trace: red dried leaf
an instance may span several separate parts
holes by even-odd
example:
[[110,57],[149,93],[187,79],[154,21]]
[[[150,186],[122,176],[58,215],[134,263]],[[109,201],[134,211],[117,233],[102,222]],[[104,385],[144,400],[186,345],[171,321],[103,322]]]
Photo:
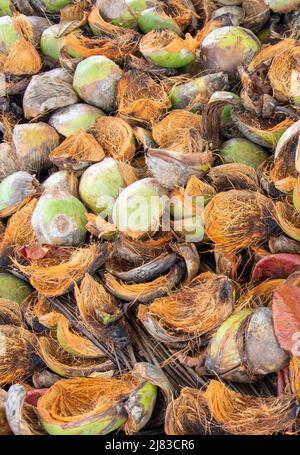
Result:
[[29,404],[36,407],[37,405],[37,403],[40,397],[46,393],[49,389],[48,388],[45,388],[41,389],[34,389],[27,392],[26,401]]
[[267,279],[283,278],[287,278],[293,273],[300,270],[300,255],[283,253],[281,254],[276,254],[267,256],[262,258],[255,266],[252,273],[252,281],[261,281]]
[[23,246],[19,251],[24,257],[30,261],[35,261],[46,258],[54,258],[58,257],[63,259],[65,256],[69,256],[71,249],[69,248],[60,248],[49,245],[35,243]]
[[295,356],[300,357],[300,288],[293,286],[282,285],[275,290],[273,297],[273,302],[272,306],[274,326],[275,333],[281,348],[291,353]]

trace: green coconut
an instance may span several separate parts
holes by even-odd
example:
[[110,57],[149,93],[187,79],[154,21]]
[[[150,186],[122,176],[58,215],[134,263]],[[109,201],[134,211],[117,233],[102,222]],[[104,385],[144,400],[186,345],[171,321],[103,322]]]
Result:
[[104,160],[89,167],[83,174],[80,180],[79,189],[80,198],[84,203],[93,213],[100,214],[105,218],[110,217],[112,212],[115,201],[119,194],[127,185],[127,180],[130,176],[130,183],[136,179],[131,168],[129,165],[123,164],[111,158],[105,158]]
[[10,175],[3,180],[0,184],[0,210],[15,206],[23,201],[23,200],[32,195],[37,191],[34,185],[34,177],[28,173],[24,171],[19,171]]
[[[65,44],[65,40],[67,35],[64,34],[60,36],[60,33],[62,29],[62,24],[56,24],[47,28],[42,34],[40,44],[41,50],[43,54],[47,56],[56,61],[59,61],[60,51],[64,46],[66,51],[71,57],[77,58],[75,57],[80,57],[77,52],[73,50],[71,46]],[[79,29],[71,32],[70,34],[78,35],[82,33]],[[65,29],[67,27],[67,23],[65,22],[63,23]]]
[[76,246],[84,242],[86,235],[86,210],[83,204],[76,198],[69,193],[65,191],[56,188],[47,191],[42,195],[37,204],[32,216],[32,227],[39,243],[44,243],[55,246]]
[[228,105],[224,107],[222,115],[222,126],[224,127],[228,127],[233,125],[232,116],[233,108],[233,104],[236,106],[242,106],[242,101],[240,97],[234,93],[225,91],[215,91],[217,92],[213,93],[209,101],[209,103],[213,103],[219,101],[224,101],[229,103]]
[[116,109],[116,102],[118,81],[121,79],[123,72],[113,61],[104,56],[91,56],[82,61],[77,65],[73,81],[73,88],[82,99],[88,103],[93,105],[107,112],[110,112]]
[[207,104],[210,99],[211,95],[216,91],[225,90],[228,84],[228,76],[223,73],[218,73],[200,77],[186,83],[177,85],[172,88],[170,94],[170,98],[174,109],[183,109],[193,104],[193,101],[197,100],[195,104]]
[[227,141],[223,144],[221,149],[220,154],[222,160],[225,164],[230,163],[238,163],[247,165],[256,169],[258,168],[260,164],[269,158],[269,154],[262,148],[256,144],[246,139],[242,138],[234,138]]
[[155,232],[159,229],[164,208],[165,208],[167,199],[166,192],[158,184],[154,178],[144,178],[132,184],[123,190],[116,201],[113,211],[113,221],[121,232],[123,232],[128,236],[134,238],[140,238],[147,234]]
[[52,150],[59,145],[60,138],[55,129],[46,123],[42,122],[34,123],[19,124],[14,127],[12,138],[14,149],[20,168],[29,172],[39,172],[44,169],[45,169],[51,165],[51,161],[49,159],[49,155]]
[[175,32],[168,30],[161,31],[152,31],[145,35],[140,42],[140,51],[146,59],[158,66],[168,68],[181,68],[186,66],[195,61],[196,56],[195,54],[197,46],[196,41],[191,38],[190,40],[180,38]]
[[145,34],[153,30],[162,30],[167,29],[172,31],[180,35],[181,35],[181,30],[180,28],[174,19],[166,14],[161,7],[157,6],[156,7],[145,9],[138,17],[138,25],[141,30]]
[[296,10],[300,5],[300,0],[267,0],[267,3],[272,11],[276,13],[288,13]]
[[21,304],[34,290],[28,283],[21,279],[9,273],[1,272],[0,275],[0,298],[12,301]]
[[54,13],[58,12],[67,5],[72,4],[72,0],[34,0],[34,1],[38,7],[42,10],[46,12]]
[[10,0],[0,0],[0,16],[4,16],[8,15],[10,16],[13,14],[12,9],[12,1]]
[[4,16],[0,18],[0,51],[4,53],[8,53],[11,49],[17,42],[20,38],[20,36],[15,27],[12,18],[9,16]]
[[133,28],[137,26],[137,19],[139,16],[139,14],[148,8],[154,6],[155,2],[151,0],[113,0],[115,1],[107,0],[97,0],[96,5],[104,19],[110,22],[115,25],[129,28]]
[[59,133],[66,137],[77,133],[81,129],[87,130],[91,128],[97,119],[105,115],[101,110],[95,107],[88,104],[81,103],[77,103],[72,105],[58,110],[50,116],[49,120],[49,124],[55,128]]
[[135,433],[145,427],[145,426],[150,420],[152,416],[154,410],[158,392],[157,386],[148,381],[138,385],[127,401],[125,407],[127,412],[129,416],[128,420],[126,424],[126,428],[129,433]]
[[247,66],[251,61],[255,55],[260,49],[261,45],[257,37],[249,30],[241,27],[229,26],[225,26],[212,31],[203,41],[201,47],[201,59],[205,69],[211,72],[225,72],[231,75],[236,75],[238,66],[242,65]]

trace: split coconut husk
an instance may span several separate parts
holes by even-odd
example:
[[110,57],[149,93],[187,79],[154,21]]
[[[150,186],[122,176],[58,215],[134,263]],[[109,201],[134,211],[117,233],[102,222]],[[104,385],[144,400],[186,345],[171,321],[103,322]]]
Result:
[[105,156],[103,148],[96,140],[93,135],[88,133],[84,130],[80,129],[77,133],[69,136],[57,147],[50,153],[49,157],[53,163],[60,168],[74,171],[78,171],[84,169],[94,163],[101,161]]
[[109,253],[109,249],[107,245],[99,245],[93,244],[85,248],[79,248],[74,250],[68,260],[64,260],[59,264],[47,267],[47,265],[30,265],[24,266],[15,260],[13,261],[16,267],[26,275],[28,276],[32,285],[42,294],[48,297],[62,295],[69,291],[73,287],[74,283],[81,281],[86,272],[92,273],[100,267],[107,260]]
[[22,320],[21,315],[20,308],[19,304],[13,301],[7,299],[1,298],[0,301],[0,324],[2,325],[6,324],[16,326],[21,326],[22,324]]
[[132,127],[127,122],[120,118],[114,117],[103,117],[97,120],[93,126],[92,131],[101,147],[103,147],[105,154],[110,156],[117,160],[124,161],[130,161],[133,157],[136,150],[135,139]]
[[160,84],[154,81],[149,75],[135,71],[126,72],[119,82],[118,89],[118,98],[117,98],[119,114],[126,119],[150,125],[154,124],[157,120],[171,105],[170,100]]

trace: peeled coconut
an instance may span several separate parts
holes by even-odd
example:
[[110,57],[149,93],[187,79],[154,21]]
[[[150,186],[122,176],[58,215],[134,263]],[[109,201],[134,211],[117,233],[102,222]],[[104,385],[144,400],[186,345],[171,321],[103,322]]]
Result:
[[100,12],[102,17],[109,22],[113,23],[112,24],[124,27],[132,28],[136,27],[137,23],[137,19],[140,13],[144,10],[150,7],[155,5],[155,2],[151,0],[113,0],[115,1],[107,0],[97,0],[96,5]]
[[55,246],[76,246],[85,241],[86,231],[85,225],[87,221],[85,216],[86,210],[83,204],[76,198],[69,193],[58,188],[54,188],[45,192],[39,200],[32,216],[32,226],[37,239],[39,243],[43,243]]
[[167,193],[160,186],[154,178],[144,178],[132,184],[122,191],[115,204],[113,211],[113,221],[117,226],[120,231],[133,238],[140,238],[147,234],[154,233],[159,229],[162,215],[167,202]]
[[3,180],[0,184],[0,210],[8,208],[18,204],[31,195],[35,193],[36,189],[34,185],[34,177],[28,173],[24,171],[19,171],[10,175]]
[[257,169],[261,163],[269,158],[269,154],[262,148],[258,145],[246,139],[242,138],[234,138],[225,142],[222,146],[220,153],[221,160],[225,163],[238,163],[247,165]]
[[265,0],[265,1],[269,6],[272,11],[276,13],[288,13],[296,10],[300,5],[300,0]]
[[0,275],[0,298],[12,301],[20,304],[32,293],[34,289],[26,282],[9,273],[3,272]]
[[49,120],[49,124],[55,128],[59,133],[66,137],[77,133],[81,129],[87,130],[91,128],[97,119],[105,114],[99,109],[95,107],[88,104],[81,103],[77,103],[72,105],[58,110],[50,116]]
[[69,193],[75,195],[77,192],[77,179],[75,175],[66,170],[61,170],[51,174],[43,183],[41,188],[45,191],[52,190],[58,188],[58,189]]
[[116,102],[118,81],[121,79],[123,72],[113,61],[104,56],[91,56],[79,63],[76,68],[73,81],[73,86],[78,95],[86,102],[102,109],[107,112],[110,112],[116,109]]
[[16,125],[13,130],[12,141],[14,147],[17,160],[21,169],[31,172],[38,172],[50,166],[49,154],[59,143],[59,136],[55,130],[55,129],[46,123],[40,122],[38,123],[29,123]]
[[[65,40],[67,34],[64,33],[60,34],[61,30],[62,32],[62,24],[56,24],[47,28],[43,33],[41,37],[40,45],[42,53],[47,56],[56,61],[59,60],[60,52],[65,45],[65,49],[71,57],[78,57],[78,55],[70,46],[66,45]],[[81,30],[75,30],[70,33],[76,35],[81,34]],[[65,21],[63,25],[66,29],[67,24]]]
[[249,30],[241,27],[230,26],[226,26],[212,31],[203,41],[201,47],[201,59],[205,69],[211,72],[225,72],[235,76],[239,65],[247,66],[255,55],[260,49],[260,43],[257,37]]
[[57,68],[44,73],[33,76],[29,84],[26,89],[23,99],[23,106],[24,114],[27,119],[31,119],[36,117],[45,115],[50,111],[58,109],[75,103],[78,101],[78,97],[72,87],[72,77],[64,68]]
[[80,198],[92,212],[101,214],[103,217],[111,216],[112,211],[115,201],[119,194],[127,185],[135,180],[135,176],[130,166],[110,158],[105,158],[104,160],[89,167],[82,175],[79,186],[79,190]]

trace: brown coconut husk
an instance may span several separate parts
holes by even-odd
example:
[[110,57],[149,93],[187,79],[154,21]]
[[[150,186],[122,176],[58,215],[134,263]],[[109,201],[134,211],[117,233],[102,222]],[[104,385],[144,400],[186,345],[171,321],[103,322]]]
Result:
[[112,60],[119,60],[130,54],[138,49],[139,41],[139,37],[130,33],[126,35],[118,35],[113,38],[91,38],[81,35],[70,34],[65,37],[65,45],[71,48],[83,58],[96,55],[103,55]]
[[195,53],[199,45],[197,40],[192,37],[189,33],[185,35],[185,38],[183,39],[174,32],[167,30],[154,30],[144,35],[140,42],[140,50],[143,54],[147,54],[150,52],[158,51],[164,49],[169,50],[173,52],[180,52],[184,48],[188,50],[193,53]]
[[216,192],[213,186],[209,185],[208,183],[201,180],[195,176],[192,176],[189,180],[186,187],[185,192],[186,195],[191,196],[203,196],[206,198],[211,198]]
[[4,73],[13,75],[17,76],[37,74],[41,69],[42,65],[41,57],[31,42],[21,38],[12,48],[9,53],[1,63],[2,69]]
[[9,143],[11,143],[12,140],[13,130],[18,121],[16,117],[10,112],[5,112],[1,115],[0,120],[0,128],[3,135],[3,141]]
[[9,220],[7,226],[0,244],[0,256],[4,256],[6,250],[11,247],[19,247],[33,242],[36,240],[34,232],[32,228],[31,221],[32,215],[37,203],[38,199],[33,198],[25,205],[18,210]]
[[116,279],[111,273],[104,273],[104,282],[107,289],[116,297],[126,302],[136,303],[147,303],[157,298],[164,296],[172,289],[179,284],[183,277],[184,271],[184,266],[180,263],[173,267],[168,274],[159,277],[149,282],[145,283],[129,284],[121,280]]
[[200,131],[201,125],[201,116],[192,113],[185,110],[175,110],[170,113],[162,120],[154,125],[152,130],[152,134],[155,141],[160,147],[177,152],[188,153],[201,152],[203,148]]
[[113,363],[105,357],[94,359],[89,358],[85,359],[76,357],[64,351],[54,338],[50,337],[40,337],[39,340],[38,351],[40,356],[49,368],[56,373],[63,377],[86,377],[95,372],[104,373],[108,371],[112,371],[114,367]]
[[75,249],[72,253],[70,258],[50,267],[46,262],[42,265],[29,265],[25,266],[14,260],[13,263],[17,268],[30,278],[30,281],[34,288],[44,296],[54,296],[63,295],[72,288],[73,284],[80,281],[84,276],[86,272],[92,272],[98,268],[108,259],[109,249],[107,245],[101,245],[93,244],[87,247]]
[[[294,44],[280,52],[275,54],[268,75],[270,81],[274,92],[274,96],[280,101],[284,102],[289,101],[293,101],[296,96],[299,95],[300,85],[298,73],[300,72],[300,46]],[[296,78],[292,79],[296,74]]]
[[175,20],[179,27],[183,30],[190,24],[193,18],[197,18],[198,16],[194,10],[188,6],[188,2],[180,0],[169,0],[165,6],[167,14],[169,14]]
[[103,414],[129,397],[139,382],[129,375],[125,375],[120,378],[78,378],[58,381],[38,400],[38,411],[42,419],[57,424],[75,424],[81,419],[88,419],[92,420],[93,416]]
[[205,229],[208,236],[215,244],[216,251],[230,254],[234,254],[242,250],[260,245],[268,239],[275,227],[272,221],[272,214],[274,209],[272,200],[267,198],[261,194],[244,190],[231,190],[231,191],[220,193],[214,197],[205,209]]
[[66,6],[60,10],[60,22],[79,21],[81,22],[81,25],[84,25],[87,21],[88,16],[88,12],[90,8],[90,4],[89,0],[78,0],[80,1],[76,1],[76,3],[72,4]]
[[85,130],[81,129],[76,133],[66,138],[58,147],[51,151],[49,157],[56,166],[66,168],[71,168],[83,165],[86,167],[91,164],[101,161],[105,156],[103,148],[96,140],[93,135],[88,133]]
[[273,397],[255,397],[247,395],[243,395],[230,389],[220,382],[212,379],[205,393],[205,399],[215,422],[223,427],[225,431],[237,435],[270,435],[278,433],[290,433],[296,421],[297,413],[294,396],[286,395],[279,398]]
[[103,285],[95,280],[91,275],[87,273],[80,284],[80,288],[75,287],[75,295],[78,308],[82,319],[87,326],[92,327],[92,329],[99,328],[99,324],[108,324],[117,320],[123,316],[117,304],[117,300],[108,292],[106,290]]
[[278,201],[275,205],[275,218],[278,224],[285,233],[290,237],[296,240],[300,241],[300,213],[298,213],[292,205],[287,202]]
[[7,324],[16,326],[20,326],[22,325],[22,321],[20,309],[20,305],[15,302],[5,299],[0,298],[0,325]]
[[248,66],[248,71],[252,72],[258,67],[263,64],[268,64],[270,65],[272,61],[275,56],[280,54],[286,50],[292,47],[296,44],[296,40],[289,38],[282,40],[275,44],[262,47],[259,53],[256,54]]
[[35,351],[37,344],[37,339],[35,335],[24,328],[10,325],[0,325],[0,332],[1,345],[0,356],[0,386],[6,385],[12,383],[25,379],[31,375],[40,364]]
[[272,305],[273,293],[278,286],[282,285],[286,281],[283,279],[274,279],[272,280],[267,280],[247,290],[247,288],[242,294],[238,300],[236,306],[236,310],[239,311],[245,309],[255,309],[263,307],[269,307]]
[[292,357],[292,358],[289,365],[289,375],[291,390],[298,400],[300,399],[300,362],[299,358],[295,357]]
[[[225,281],[230,281],[226,278],[220,276],[216,279],[208,280],[193,287],[186,287],[167,296],[155,300],[148,306],[140,305],[138,315],[139,319],[143,321],[145,317],[150,317],[172,336],[181,335],[188,335],[191,341],[200,341],[201,336],[210,334],[216,329],[229,317],[233,310],[232,303],[226,299],[226,304],[220,297],[221,290],[225,288]],[[233,286],[231,291],[233,294]]]
[[160,84],[156,82],[147,74],[132,70],[125,73],[119,82],[118,87],[118,95],[117,99],[118,105],[118,110],[121,116],[125,119],[134,120],[134,121],[153,125],[166,110],[172,106],[167,94]]
[[167,408],[165,422],[165,431],[167,435],[175,435],[179,436],[194,435],[215,434],[218,429],[217,425],[211,420],[210,413],[204,394],[201,390],[194,389],[189,387],[184,387],[181,391],[179,397],[171,402]]
[[249,166],[243,164],[237,163],[231,163],[227,164],[214,167],[210,170],[208,174],[208,178],[213,187],[218,191],[226,191],[232,189],[246,189],[254,191],[259,191],[258,178],[255,169]]
[[93,126],[92,131],[101,147],[102,147],[106,155],[112,156],[115,160],[128,161],[132,159],[135,153],[136,148],[132,129],[130,125],[121,118],[113,117],[102,117],[96,121]]
[[243,0],[242,5],[245,15],[243,23],[243,27],[255,31],[259,31],[269,18],[270,14],[270,10],[269,7],[264,0]]
[[114,239],[119,232],[117,226],[105,220],[100,216],[92,213],[87,213],[86,215],[87,221],[86,228],[91,234],[99,239],[110,240]]
[[0,389],[0,436],[7,435],[11,435],[12,433],[6,417],[5,406],[5,402],[7,398],[7,393],[4,389]]

